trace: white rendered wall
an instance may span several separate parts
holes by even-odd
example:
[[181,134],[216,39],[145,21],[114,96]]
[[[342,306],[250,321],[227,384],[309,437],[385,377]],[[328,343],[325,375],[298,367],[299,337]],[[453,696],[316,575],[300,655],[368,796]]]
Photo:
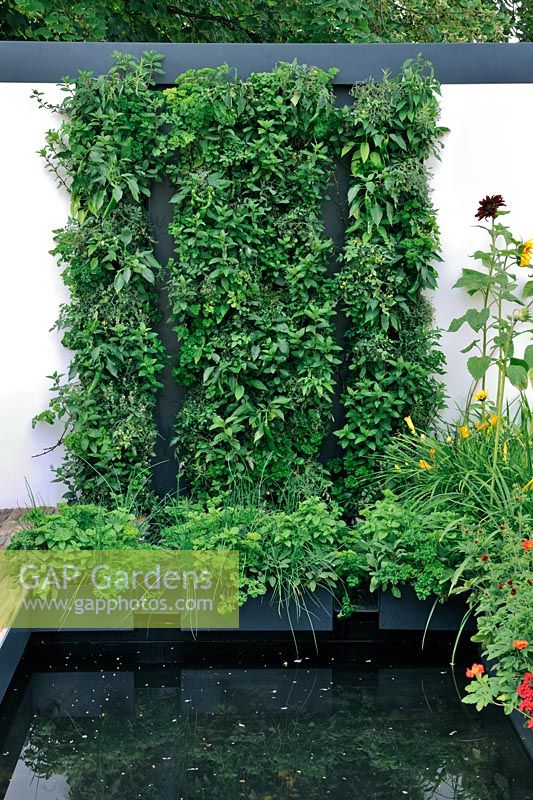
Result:
[[39,503],[52,504],[59,500],[64,490],[52,481],[51,465],[59,462],[62,452],[59,448],[40,458],[31,458],[59,440],[62,427],[42,424],[32,431],[31,418],[47,406],[50,394],[47,376],[55,371],[64,372],[68,362],[68,354],[62,347],[56,332],[48,333],[56,319],[59,306],[66,296],[55,259],[48,252],[53,246],[53,230],[64,225],[68,214],[68,194],[56,188],[54,178],[46,171],[43,159],[35,152],[43,146],[46,130],[57,125],[57,115],[38,108],[37,102],[30,97],[33,87],[45,91],[48,99],[54,102],[62,97],[62,93],[55,85],[15,84],[0,83],[0,107],[2,115],[0,130],[0,306],[0,508],[29,504],[26,479]]
[[[36,152],[43,144],[45,130],[57,124],[57,116],[40,109],[30,97],[32,88],[41,89],[51,101],[61,98],[61,92],[54,85],[0,84],[0,106],[4,123],[0,128],[0,172],[2,179],[0,206],[0,319],[1,363],[0,400],[0,508],[27,504],[26,480],[40,503],[57,503],[64,489],[52,482],[51,465],[61,462],[61,448],[37,459],[31,457],[57,441],[62,430],[42,424],[32,431],[31,416],[47,407],[49,383],[45,376],[55,371],[64,372],[69,359],[56,334],[49,331],[66,296],[54,258],[47,253],[52,246],[52,229],[63,226],[68,214],[68,196],[57,188]],[[470,303],[462,291],[450,289],[468,263],[470,254],[484,244],[479,231],[473,228],[478,200],[486,194],[502,194],[512,212],[507,219],[519,237],[533,239],[533,217],[530,194],[533,178],[533,149],[530,143],[533,114],[533,84],[514,85],[443,85],[441,123],[450,129],[440,163],[433,163],[433,199],[439,214],[443,262],[440,266],[439,290],[433,296],[437,326],[446,329],[451,319],[461,315]],[[451,400],[462,403],[470,382],[461,350],[472,336],[466,328],[459,334],[445,334],[442,343],[448,362],[447,384]]]
[[[452,288],[465,266],[475,268],[477,262],[469,256],[478,249],[487,249],[487,233],[476,228],[475,213],[480,199],[486,195],[501,194],[511,213],[501,220],[510,226],[516,237],[524,240],[533,238],[533,206],[531,195],[533,180],[533,151],[530,132],[533,121],[533,84],[499,84],[495,85],[447,85],[442,87],[441,124],[451,130],[445,135],[441,162],[432,162],[433,178],[433,202],[438,211],[443,263],[439,265],[439,287],[432,297],[437,327],[447,330],[451,320],[462,315],[473,303],[464,290]],[[466,366],[467,356],[460,352],[476,335],[466,324],[459,333],[444,333],[441,344],[447,359],[446,383],[451,402],[446,417],[450,421],[456,418],[455,404],[463,405],[471,382]],[[529,270],[516,268],[521,281],[526,281]]]

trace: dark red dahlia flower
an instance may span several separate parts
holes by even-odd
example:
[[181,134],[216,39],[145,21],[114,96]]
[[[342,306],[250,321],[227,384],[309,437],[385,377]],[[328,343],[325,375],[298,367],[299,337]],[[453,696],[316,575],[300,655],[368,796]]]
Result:
[[483,199],[479,201],[479,207],[475,216],[480,221],[495,218],[499,209],[505,205],[502,195],[487,196]]

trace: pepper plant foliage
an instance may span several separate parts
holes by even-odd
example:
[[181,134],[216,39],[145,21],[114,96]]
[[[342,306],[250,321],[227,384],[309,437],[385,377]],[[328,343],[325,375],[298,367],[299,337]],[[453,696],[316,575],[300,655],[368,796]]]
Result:
[[70,301],[62,306],[56,326],[63,334],[63,342],[73,353],[68,376],[53,374],[51,407],[36,417],[33,422],[63,420],[65,427],[62,439],[66,453],[63,463],[56,471],[57,479],[68,485],[68,498],[101,501],[142,484],[151,461],[156,434],[154,419],[155,397],[163,361],[162,345],[151,327],[157,316],[157,304],[153,286],[159,266],[152,253],[152,236],[141,202],[149,193],[152,180],[162,171],[160,153],[161,123],[157,113],[157,95],[149,90],[161,59],[147,53],[138,63],[126,56],[119,56],[108,74],[95,78],[89,73],[81,73],[77,79],[64,82],[65,100],[54,109],[64,117],[58,130],[50,130],[42,154],[59,181],[71,194],[71,216],[65,228],[55,231],[55,250],[63,269],[62,277],[70,293]]
[[342,309],[350,324],[345,343],[346,378],[342,398],[347,421],[337,433],[345,454],[336,486],[339,496],[348,507],[361,492],[361,481],[372,472],[382,448],[403,425],[403,417],[410,415],[420,424],[428,424],[443,403],[443,388],[437,377],[442,372],[444,357],[436,346],[437,334],[432,328],[432,309],[422,292],[435,287],[438,256],[438,230],[428,188],[428,173],[425,162],[431,154],[436,154],[443,129],[437,127],[439,86],[427,64],[407,61],[400,76],[353,87],[354,105],[345,111],[345,153],[351,156],[351,183],[348,193],[350,215],[342,266],[336,278]]
[[273,491],[295,471],[320,473],[318,454],[331,417],[334,372],[339,360],[332,322],[336,304],[334,284],[326,275],[333,244],[324,234],[321,205],[334,168],[335,147],[339,132],[339,117],[329,83],[332,74],[294,64],[282,64],[270,73],[252,74],[246,81],[230,75],[227,69],[191,71],[178,78],[177,87],[166,91],[166,119],[170,126],[169,143],[175,156],[167,170],[177,192],[172,200],[175,211],[170,230],[175,242],[175,259],[170,265],[169,292],[176,333],[182,343],[175,378],[189,390],[177,420],[176,443],[194,494],[217,494],[244,477],[262,481],[266,491]]

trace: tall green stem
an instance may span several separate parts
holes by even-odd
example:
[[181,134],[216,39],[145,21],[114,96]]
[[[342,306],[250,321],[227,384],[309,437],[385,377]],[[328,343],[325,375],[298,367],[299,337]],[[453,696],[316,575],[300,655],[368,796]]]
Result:
[[505,393],[505,384],[508,358],[513,336],[516,320],[510,326],[505,339],[505,344],[501,343],[503,338],[502,321],[503,301],[500,293],[498,300],[498,331],[500,343],[499,347],[498,368],[498,379],[496,405],[496,413],[497,417],[495,427],[492,466],[491,490],[494,491],[500,439],[501,423]]
[[[489,302],[490,298],[491,279],[496,263],[496,246],[495,223],[495,219],[492,219],[490,234],[491,240],[491,261],[489,269],[487,287],[484,293],[483,300],[483,309],[490,307],[491,303]],[[488,319],[483,326],[482,341],[482,357],[487,357],[488,335],[488,326],[489,324]],[[483,373],[481,389],[486,392],[486,377],[487,373]],[[484,419],[485,415],[486,400],[482,400],[481,418]]]

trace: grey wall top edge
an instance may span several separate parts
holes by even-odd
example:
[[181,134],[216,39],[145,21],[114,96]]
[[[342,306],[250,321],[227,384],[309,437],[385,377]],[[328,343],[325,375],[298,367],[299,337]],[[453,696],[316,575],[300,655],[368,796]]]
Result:
[[16,42],[0,41],[0,82],[57,82],[64,76],[76,76],[79,70],[91,70],[98,74],[109,70],[112,53],[117,50],[139,56],[144,50],[153,50],[164,55],[165,74],[159,77],[159,83],[173,83],[176,76],[187,69],[216,66],[226,63],[244,77],[252,71],[269,71],[277,62],[297,60],[302,63],[323,68],[336,67],[340,69],[333,82],[340,85],[350,85],[372,77],[379,78],[386,67],[395,73],[405,60],[421,54],[433,63],[437,78],[443,83],[533,83],[533,43],[427,44],[189,44],[105,42]]

